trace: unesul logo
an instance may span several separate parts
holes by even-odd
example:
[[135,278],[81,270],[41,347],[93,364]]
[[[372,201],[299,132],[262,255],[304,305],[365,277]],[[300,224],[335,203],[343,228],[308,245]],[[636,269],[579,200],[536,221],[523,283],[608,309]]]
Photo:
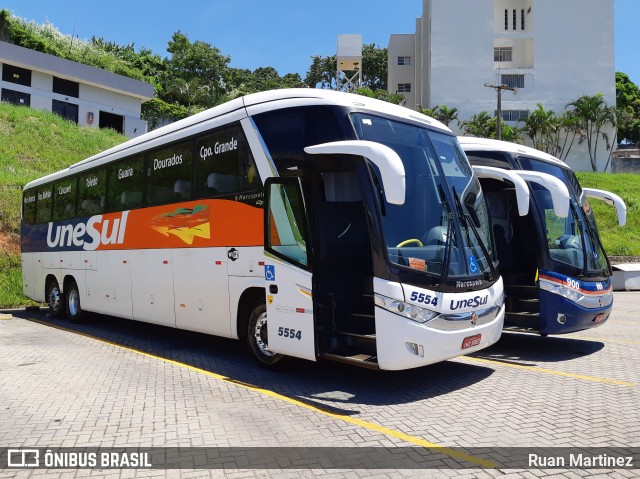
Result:
[[[100,245],[119,244],[123,243],[129,211],[123,211],[120,216],[112,219],[103,219],[103,215],[96,215],[89,218],[86,223],[81,222],[75,225],[59,225],[54,228],[53,222],[48,223],[47,241],[47,245],[51,248],[70,246],[82,247],[85,251],[92,251],[97,249]],[[89,241],[84,240],[88,234]]]

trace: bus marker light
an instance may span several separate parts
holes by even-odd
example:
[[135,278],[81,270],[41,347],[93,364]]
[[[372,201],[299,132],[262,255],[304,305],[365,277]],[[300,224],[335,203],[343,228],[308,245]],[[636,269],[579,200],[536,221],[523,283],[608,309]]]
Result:
[[595,324],[599,324],[605,321],[606,317],[605,313],[598,313],[600,314],[596,315],[593,321]]
[[465,338],[464,339],[461,346],[461,349],[465,349],[479,345],[481,341],[481,334],[477,334],[477,335],[470,336]]
[[221,265],[222,263],[222,261],[215,261],[216,266],[217,265]]
[[163,264],[168,264],[168,260],[163,260]]

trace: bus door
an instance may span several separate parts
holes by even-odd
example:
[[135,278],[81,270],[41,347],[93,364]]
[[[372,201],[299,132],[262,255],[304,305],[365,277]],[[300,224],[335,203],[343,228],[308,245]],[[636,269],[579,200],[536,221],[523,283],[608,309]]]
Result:
[[266,181],[265,188],[266,195],[264,244],[265,248],[265,276],[266,302],[268,322],[268,347],[273,352],[316,361],[312,287],[312,273],[309,262],[310,247],[308,219],[300,178],[271,178]]

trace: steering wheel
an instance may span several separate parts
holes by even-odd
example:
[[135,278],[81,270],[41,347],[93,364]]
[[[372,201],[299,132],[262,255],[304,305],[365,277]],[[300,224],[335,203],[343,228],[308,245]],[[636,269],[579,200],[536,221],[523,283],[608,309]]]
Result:
[[420,248],[421,246],[422,248],[423,244],[419,239],[414,239],[416,238],[412,239],[408,239],[400,243],[395,247],[402,247],[407,245],[408,244],[413,243],[417,243]]

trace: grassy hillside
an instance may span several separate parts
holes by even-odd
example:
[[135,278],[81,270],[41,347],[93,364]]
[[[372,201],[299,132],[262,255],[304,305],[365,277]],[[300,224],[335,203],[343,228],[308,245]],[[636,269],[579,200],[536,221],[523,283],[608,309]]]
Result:
[[87,157],[125,141],[125,137],[111,130],[102,130],[87,128],[82,128],[51,113],[0,103],[0,272],[0,307],[8,307],[28,303],[22,296],[19,248],[19,229],[22,187],[29,181],[64,168]]
[[588,173],[577,173],[581,186],[606,190],[615,193],[625,201],[627,208],[627,220],[626,225],[622,227],[618,226],[615,209],[602,201],[595,199],[589,200],[595,213],[600,234],[608,256],[640,256],[640,175],[634,174],[614,174]]
[[[19,247],[19,229],[22,187],[31,180],[51,173],[124,141],[125,137],[110,130],[80,128],[54,114],[0,103],[0,272],[0,308],[30,304],[22,295]],[[605,247],[609,255],[640,256],[640,175],[623,175],[579,173],[578,177],[583,186],[609,190],[621,196],[628,204],[627,226],[618,228],[614,209],[596,199],[592,201]]]

